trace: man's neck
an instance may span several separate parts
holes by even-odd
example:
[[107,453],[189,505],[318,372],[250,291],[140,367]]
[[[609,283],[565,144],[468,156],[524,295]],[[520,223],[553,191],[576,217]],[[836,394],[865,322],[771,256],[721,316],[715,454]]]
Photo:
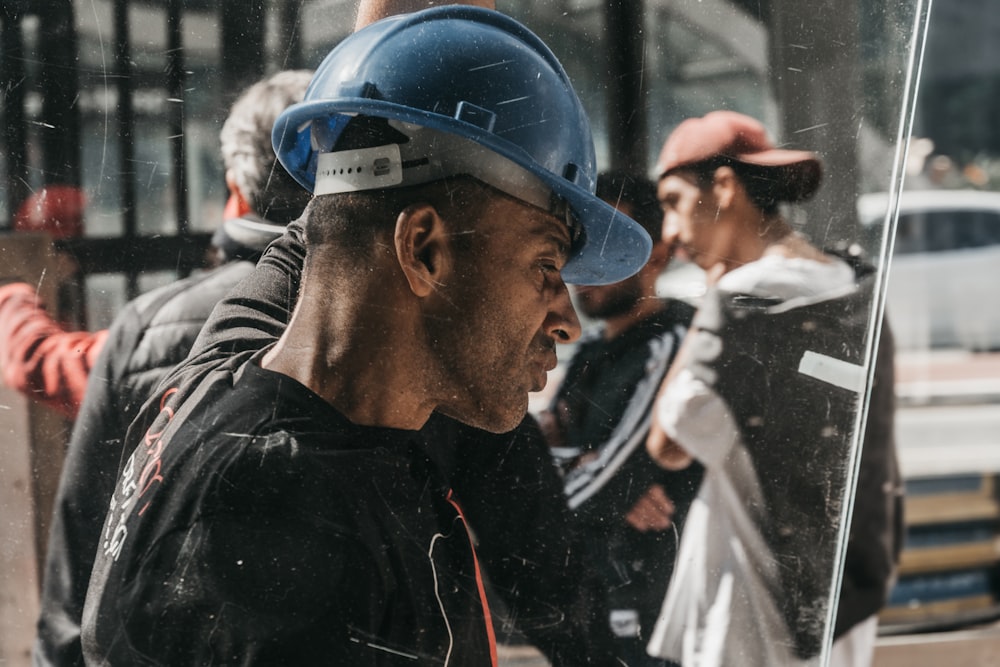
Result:
[[411,342],[418,338],[415,332],[408,332],[400,317],[386,322],[378,313],[395,312],[393,308],[381,309],[364,308],[364,298],[356,300],[357,307],[351,308],[351,299],[343,298],[332,308],[327,300],[303,298],[283,335],[261,361],[261,367],[293,377],[333,406],[352,422],[361,425],[416,430],[423,426],[434,407],[428,395],[421,387],[422,374],[416,371],[416,360],[423,358]]

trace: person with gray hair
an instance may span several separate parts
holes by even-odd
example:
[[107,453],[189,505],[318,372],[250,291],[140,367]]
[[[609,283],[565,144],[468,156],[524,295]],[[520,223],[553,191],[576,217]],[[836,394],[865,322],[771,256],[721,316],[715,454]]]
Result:
[[213,239],[221,266],[212,271],[153,290],[126,304],[108,330],[89,335],[107,337],[89,375],[59,482],[47,549],[38,632],[33,655],[34,665],[78,665],[84,663],[80,643],[80,623],[88,583],[100,537],[100,529],[123,453],[123,434],[162,377],[186,357],[211,310],[234,285],[249,272],[267,245],[285,231],[285,225],[298,217],[310,197],[277,163],[270,136],[274,121],[284,109],[302,99],[311,76],[309,71],[283,71],[249,87],[235,102],[219,136],[230,195],[223,222]]
[[250,86],[234,103],[219,134],[226,181],[230,195],[223,223],[213,238],[213,246],[219,250],[221,262],[237,259],[250,259],[258,255],[269,242],[282,234],[286,223],[299,217],[310,195],[277,163],[270,135],[274,121],[285,108],[301,100],[312,75],[311,70],[291,70],[280,72]]

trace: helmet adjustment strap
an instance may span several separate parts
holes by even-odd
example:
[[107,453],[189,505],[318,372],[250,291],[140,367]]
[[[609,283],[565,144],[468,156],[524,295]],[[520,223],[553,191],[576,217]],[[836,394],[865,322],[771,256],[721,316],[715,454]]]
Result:
[[567,220],[573,218],[568,213],[569,207],[563,199],[553,196],[551,189],[530,172],[511,160],[469,139],[453,134],[390,119],[389,124],[407,136],[409,141],[368,148],[320,153],[318,157],[314,194],[321,195],[424,184],[457,175],[469,175],[508,195]]

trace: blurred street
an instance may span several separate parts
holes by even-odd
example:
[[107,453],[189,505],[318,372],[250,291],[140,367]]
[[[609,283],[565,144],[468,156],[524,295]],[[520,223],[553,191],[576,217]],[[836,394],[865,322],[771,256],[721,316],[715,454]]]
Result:
[[936,351],[913,353],[898,353],[896,365],[898,406],[897,417],[897,438],[904,478],[967,472],[1000,472],[1000,394],[1000,353],[975,353],[959,351]]

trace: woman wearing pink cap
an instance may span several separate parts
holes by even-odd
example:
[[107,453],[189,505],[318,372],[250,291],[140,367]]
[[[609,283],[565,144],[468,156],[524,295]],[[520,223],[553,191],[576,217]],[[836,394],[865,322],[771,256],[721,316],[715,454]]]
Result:
[[[741,114],[722,110],[681,123],[666,141],[658,165],[658,197],[664,210],[663,239],[706,271],[710,288],[657,401],[657,419],[647,444],[651,456],[667,469],[682,469],[696,459],[707,469],[702,486],[686,520],[672,581],[648,647],[649,653],[674,660],[686,667],[802,665],[816,663],[833,624],[829,623],[830,595],[835,579],[840,512],[847,485],[856,416],[865,389],[865,357],[872,289],[849,264],[814,247],[782,217],[779,205],[808,199],[820,185],[822,165],[814,153],[774,148],[760,122]],[[883,558],[892,570],[891,547],[873,558]],[[870,647],[875,627],[873,619],[865,627]],[[874,610],[864,610],[861,618],[874,618]]]

